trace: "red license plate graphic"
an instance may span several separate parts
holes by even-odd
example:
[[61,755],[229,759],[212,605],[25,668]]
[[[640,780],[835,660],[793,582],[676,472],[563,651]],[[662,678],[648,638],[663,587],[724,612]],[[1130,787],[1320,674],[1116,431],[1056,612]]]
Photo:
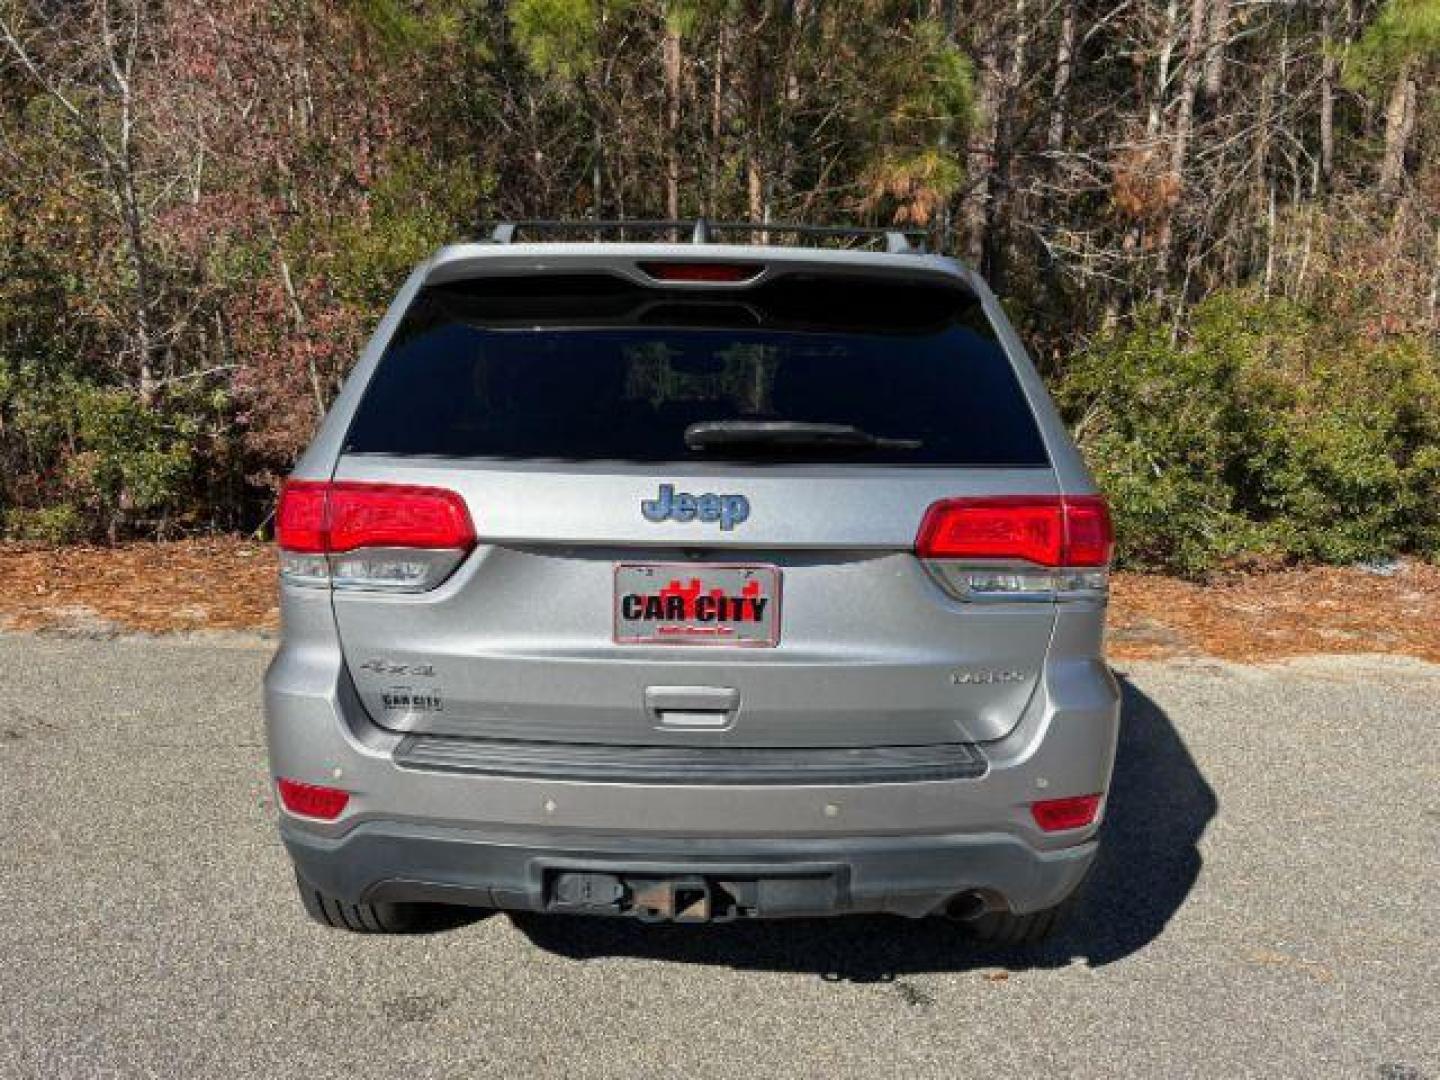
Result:
[[615,569],[614,612],[615,641],[633,644],[705,644],[772,648],[779,640],[780,573],[774,566],[680,563],[676,564],[618,564]]

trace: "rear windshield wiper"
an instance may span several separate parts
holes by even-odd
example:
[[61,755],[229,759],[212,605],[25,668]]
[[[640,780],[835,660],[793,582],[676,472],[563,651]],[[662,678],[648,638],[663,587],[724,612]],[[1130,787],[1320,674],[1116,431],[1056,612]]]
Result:
[[852,425],[795,421],[769,421],[736,419],[692,423],[685,429],[684,438],[688,449],[699,451],[720,448],[762,447],[909,450],[919,449],[924,444],[918,439],[878,436]]

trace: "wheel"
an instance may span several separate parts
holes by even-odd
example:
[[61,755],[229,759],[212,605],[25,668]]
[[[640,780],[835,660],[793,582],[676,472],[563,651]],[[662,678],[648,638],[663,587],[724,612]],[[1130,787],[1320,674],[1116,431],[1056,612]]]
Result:
[[316,922],[325,926],[357,933],[378,934],[394,934],[415,933],[430,929],[440,921],[432,905],[413,903],[350,903],[324,893],[296,874],[296,883],[305,912]]
[[976,939],[989,944],[1019,946],[1038,943],[1049,937],[1061,925],[1076,902],[1078,890],[1053,907],[1019,915],[1006,911],[990,911],[963,924]]

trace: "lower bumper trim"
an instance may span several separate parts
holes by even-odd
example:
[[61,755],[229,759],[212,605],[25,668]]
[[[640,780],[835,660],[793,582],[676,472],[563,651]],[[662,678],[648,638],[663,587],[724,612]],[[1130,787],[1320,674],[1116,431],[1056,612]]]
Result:
[[[668,838],[556,833],[509,835],[398,822],[366,821],[341,838],[318,837],[282,820],[281,834],[301,876],[322,891],[348,901],[424,901],[532,911],[574,910],[641,915],[655,906],[625,901],[630,884],[688,883],[687,888],[744,899],[736,914],[767,917],[886,913],[918,917],[938,912],[958,893],[976,892],[1019,914],[1059,904],[1081,882],[1097,850],[1095,841],[1044,853],[1007,834],[900,837],[758,839]],[[617,903],[575,904],[576,889],[614,877]]]

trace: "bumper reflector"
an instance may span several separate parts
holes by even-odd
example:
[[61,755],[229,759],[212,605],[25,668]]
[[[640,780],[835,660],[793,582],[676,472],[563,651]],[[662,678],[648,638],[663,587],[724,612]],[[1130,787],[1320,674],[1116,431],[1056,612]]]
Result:
[[1081,828],[1092,824],[1096,818],[1103,798],[1103,794],[1091,794],[1035,802],[1031,806],[1032,815],[1037,825],[1045,832],[1054,832]]
[[282,804],[290,813],[321,820],[331,821],[337,819],[348,804],[349,793],[339,789],[305,783],[282,777],[277,780],[277,788]]

